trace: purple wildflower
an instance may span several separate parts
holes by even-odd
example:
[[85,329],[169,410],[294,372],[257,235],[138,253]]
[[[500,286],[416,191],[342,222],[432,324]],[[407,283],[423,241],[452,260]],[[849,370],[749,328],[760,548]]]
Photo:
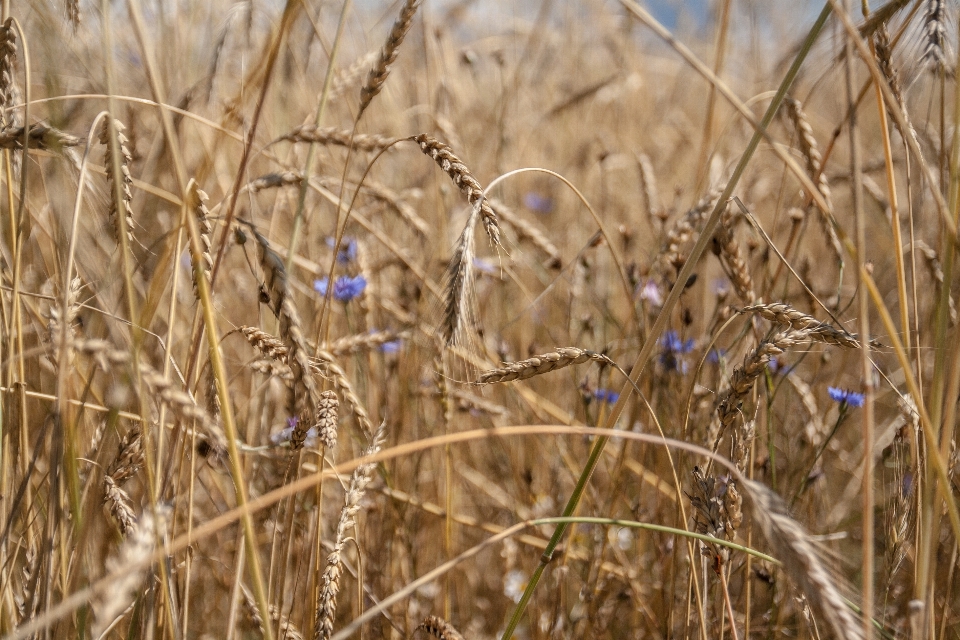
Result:
[[[362,294],[368,281],[361,275],[353,277],[345,276],[338,277],[334,284],[333,296],[337,301],[346,303]],[[314,282],[314,289],[322,296],[326,296],[328,287],[328,278],[325,277]]]
[[[298,423],[298,418],[295,416],[286,419],[287,426],[285,428],[271,436],[271,441],[277,446],[289,443]],[[317,432],[316,428],[310,428],[307,433],[305,442],[306,446],[311,447],[315,446],[315,440],[317,436]]]
[[832,387],[828,387],[828,393],[831,399],[841,404],[841,407],[845,406],[862,407],[865,399],[864,394],[848,390]]
[[[349,263],[356,260],[358,248],[356,239],[352,238],[344,237],[341,242],[340,250],[337,254],[337,262],[343,264]],[[332,237],[327,237],[326,242],[327,246],[332,250],[336,247],[336,238]]]
[[552,198],[531,191],[526,193],[523,197],[523,203],[525,207],[535,212],[542,214],[547,214],[552,212],[554,207],[554,203]]
[[659,361],[665,370],[678,372],[682,374],[686,373],[688,368],[687,364],[682,356],[690,352],[694,349],[695,343],[694,339],[682,340],[676,331],[670,329],[661,337],[660,342],[662,349],[661,353],[659,357]]
[[399,339],[390,341],[381,344],[379,348],[382,353],[387,354],[391,354],[399,352],[402,346],[402,341]]
[[726,358],[726,349],[715,348],[711,349],[707,356],[707,362],[713,364],[719,364],[721,360]]
[[638,297],[642,300],[644,300],[657,307],[662,306],[663,302],[663,296],[657,283],[653,279],[649,279],[642,286],[638,286]]
[[592,393],[596,399],[601,402],[605,402],[611,404],[616,403],[619,398],[619,393],[609,389],[598,388]]

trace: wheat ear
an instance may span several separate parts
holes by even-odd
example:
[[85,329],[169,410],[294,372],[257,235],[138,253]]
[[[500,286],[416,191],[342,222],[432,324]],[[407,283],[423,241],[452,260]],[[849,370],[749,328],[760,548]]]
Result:
[[583,363],[591,360],[604,363],[612,366],[616,366],[607,356],[595,352],[574,347],[560,347],[553,351],[524,360],[510,363],[505,363],[502,367],[482,372],[477,379],[477,384],[488,384],[524,380],[570,366]]
[[431,615],[426,617],[415,630],[421,630],[441,640],[464,640],[464,636],[459,633],[453,625],[437,616]]
[[728,207],[721,216],[721,221],[714,236],[714,252],[720,260],[729,277],[735,291],[740,299],[746,302],[754,302],[755,296],[752,279],[749,269],[734,235],[734,227],[736,220],[736,213]]
[[[751,305],[743,308],[740,313],[755,313],[766,319],[801,332],[804,336],[813,341],[849,348],[860,348],[860,343],[857,335],[818,320],[812,316],[805,314],[782,302]],[[877,348],[883,346],[871,339],[870,344]]]
[[380,92],[398,55],[400,46],[411,27],[414,16],[420,4],[420,0],[406,0],[397,19],[394,23],[386,41],[381,49],[376,62],[369,72],[365,83],[361,90],[360,103],[357,118],[357,122],[371,102]]
[[[356,522],[355,518],[360,509],[360,503],[373,476],[376,463],[366,463],[357,467],[353,473],[337,526],[335,540],[332,552],[328,556],[326,568],[321,579],[322,588],[317,602],[314,635],[314,640],[326,640],[332,636],[342,569],[342,555],[349,530],[355,526]],[[384,440],[384,427],[382,423],[374,435],[371,444],[364,452],[364,456],[373,455],[379,451]]]
[[[193,285],[195,297],[199,300],[197,278],[206,278],[209,282],[209,276],[213,266],[213,260],[211,252],[213,228],[210,219],[210,212],[206,204],[208,197],[206,193],[200,189],[196,182],[191,180],[188,186],[189,205],[197,218],[202,254],[201,265],[194,264],[194,274]],[[191,261],[194,254],[191,253]]]
[[[120,243],[120,234],[125,225],[128,242],[132,245],[133,241],[133,219],[131,186],[132,180],[129,167],[132,162],[132,156],[127,145],[127,138],[123,133],[125,127],[119,120],[114,118],[114,125],[117,136],[117,143],[119,150],[123,214],[126,224],[122,224],[118,216],[118,209],[116,201],[111,197],[109,216],[114,225],[117,242]],[[106,157],[104,162],[108,182],[112,182],[118,179],[113,173],[113,164],[110,160],[109,142],[110,136],[109,118],[104,120],[100,133],[100,141],[106,148]]]
[[373,134],[354,134],[350,131],[332,127],[319,127],[315,125],[310,124],[300,126],[279,139],[294,142],[303,142],[348,147],[352,146],[356,150],[375,152],[388,148],[397,142],[398,138]]
[[[109,558],[105,564],[108,572],[118,576],[105,591],[97,594],[91,605],[94,616],[90,637],[98,638],[128,606],[132,601],[143,580],[146,573],[145,561],[152,555],[157,540],[165,535],[166,527],[171,508],[158,504],[154,510],[148,509],[142,514],[139,522],[125,539],[115,556]],[[122,571],[123,568],[131,565],[141,567],[136,569]]]
[[372,437],[374,430],[369,415],[354,390],[344,370],[333,355],[320,349],[317,353],[317,358],[310,364],[313,368],[330,381],[346,403],[350,406],[355,417],[362,430],[367,437]]
[[482,187],[466,166],[452,151],[448,146],[425,134],[421,134],[410,139],[418,143],[423,153],[432,158],[466,196],[473,208],[454,250],[446,275],[447,284],[444,313],[440,329],[441,336],[448,346],[461,338],[465,328],[475,321],[472,303],[474,277],[473,264],[476,250],[474,228],[478,220],[482,219],[487,236],[495,246],[501,247],[499,222],[496,215],[484,195]]
[[927,0],[924,19],[926,43],[923,55],[923,59],[934,72],[940,72],[945,68],[946,60],[946,0]]
[[826,174],[822,165],[822,156],[820,152],[810,124],[799,100],[788,98],[784,101],[788,116],[795,128],[798,138],[800,150],[805,159],[808,172],[815,181],[816,186],[827,206],[827,211],[821,211],[819,218],[822,229],[838,261],[842,263],[844,253],[835,229],[830,221],[829,216],[833,210],[830,187]]
[[314,399],[318,397],[319,390],[309,362],[308,347],[298,312],[288,293],[286,272],[281,260],[273,250],[264,236],[254,230],[260,248],[261,266],[268,283],[270,300],[274,309],[280,320],[280,336],[287,350],[286,361],[292,370],[294,386],[290,404],[291,414],[297,418],[295,427],[291,439],[291,447],[295,452],[302,447],[307,435],[309,419],[314,409]]
[[752,503],[752,515],[759,525],[776,558],[782,562],[786,572],[799,587],[806,597],[829,623],[837,639],[856,640],[863,638],[863,629],[834,580],[831,574],[804,528],[790,516],[788,508],[781,498],[761,483],[741,477],[738,480]]
[[136,527],[136,517],[132,509],[129,495],[121,486],[124,482],[135,474],[143,464],[144,459],[141,428],[137,425],[129,431],[120,442],[117,455],[111,464],[107,467],[104,479],[104,494],[103,503],[123,536],[127,536]]
[[334,391],[324,391],[321,396],[316,409],[316,414],[314,427],[322,444],[328,449],[332,449],[336,447],[338,433],[337,432],[339,412],[339,401]]
[[788,329],[777,333],[765,339],[752,351],[745,357],[742,365],[736,368],[732,375],[729,388],[721,394],[718,403],[718,415],[720,423],[720,430],[716,438],[715,449],[726,430],[740,413],[740,405],[749,392],[769,361],[782,353],[788,348],[797,344],[802,340],[801,336],[798,332]]

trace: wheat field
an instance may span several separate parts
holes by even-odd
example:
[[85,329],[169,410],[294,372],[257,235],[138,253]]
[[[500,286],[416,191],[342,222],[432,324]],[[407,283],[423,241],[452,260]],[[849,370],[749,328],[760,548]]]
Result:
[[467,638],[731,638],[960,638],[960,454],[957,450],[960,349],[956,310],[960,169],[959,4],[942,0],[668,3],[625,0],[550,2],[153,1],[3,0],[0,42],[0,634],[6,638]]

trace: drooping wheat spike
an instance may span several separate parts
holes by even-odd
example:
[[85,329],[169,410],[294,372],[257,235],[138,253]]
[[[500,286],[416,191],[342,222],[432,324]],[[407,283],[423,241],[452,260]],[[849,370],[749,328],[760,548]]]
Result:
[[202,277],[208,279],[213,267],[213,260],[211,252],[213,228],[210,219],[210,212],[206,205],[208,197],[206,193],[199,188],[196,182],[192,181],[188,187],[191,207],[196,215],[199,228],[199,235],[202,253],[202,260],[200,265],[194,265],[194,275],[193,286],[195,295],[199,301],[197,279]]
[[[360,509],[360,503],[371,480],[376,464],[366,463],[357,467],[352,476],[337,526],[335,540],[332,552],[328,556],[326,568],[321,579],[321,589],[316,608],[314,640],[327,640],[332,636],[342,569],[342,555],[349,531],[356,525],[355,518]],[[385,436],[383,423],[374,433],[370,446],[364,451],[363,456],[375,455],[380,449]]]
[[399,53],[400,46],[411,27],[414,17],[421,0],[406,0],[397,19],[394,23],[386,41],[381,49],[376,62],[369,72],[365,84],[361,89],[359,110],[356,120],[358,121],[373,99],[381,90]]
[[[118,119],[113,119],[119,151],[121,176],[122,202],[123,214],[126,225],[122,224],[117,216],[118,204],[113,197],[110,201],[109,218],[113,221],[118,245],[120,242],[120,235],[125,225],[128,244],[133,245],[133,219],[131,186],[132,180],[129,167],[132,162],[132,156],[126,144],[128,138],[123,134],[124,126]],[[114,169],[109,149],[110,132],[109,119],[105,119],[100,134],[100,141],[106,148],[104,165],[106,169],[107,181],[112,184],[117,178],[113,173]]]
[[496,246],[502,248],[499,237],[500,233],[498,218],[483,193],[483,188],[460,158],[454,154],[449,146],[426,134],[420,134],[409,139],[418,143],[423,153],[433,159],[441,169],[447,174],[475,208],[479,207],[479,213],[482,219],[485,230],[491,242]]
[[[785,303],[778,302],[774,303],[750,305],[741,309],[741,313],[755,313],[768,320],[796,330],[812,341],[820,342],[848,348],[860,348],[860,343],[857,335],[835,327],[797,310]],[[871,339],[871,345],[878,348],[882,345]]]
[[278,188],[285,186],[299,186],[302,181],[302,173],[291,171],[266,174],[252,181],[243,188],[253,193],[258,193],[263,190],[267,189]]
[[739,480],[752,507],[751,511],[775,557],[782,562],[787,574],[830,625],[835,637],[850,640],[863,639],[863,629],[850,607],[819,552],[802,525],[790,516],[788,507],[779,496],[761,483],[741,477]]
[[643,199],[643,203],[648,216],[652,220],[656,218],[662,222],[663,218],[664,210],[660,202],[657,186],[656,175],[654,171],[652,162],[646,154],[638,153],[636,156],[638,169],[640,174],[640,178],[641,194]]
[[833,210],[829,181],[822,165],[822,156],[812,129],[800,101],[793,98],[786,98],[784,104],[788,117],[793,124],[797,133],[800,150],[806,162],[807,169],[827,207],[829,211],[821,211],[820,219],[822,229],[838,261],[842,261],[844,253],[838,237],[829,219],[829,215]]
[[947,21],[945,0],[926,0],[926,10],[924,18],[926,44],[923,55],[924,62],[928,64],[933,72],[940,73],[945,67],[947,55],[946,46],[946,25]]
[[[320,393],[309,362],[307,342],[302,330],[302,324],[297,310],[287,290],[287,278],[283,263],[270,246],[268,241],[258,231],[254,230],[260,249],[261,267],[267,280],[271,302],[280,320],[280,337],[287,349],[286,362],[292,369],[294,386],[290,405],[291,415],[297,418],[297,423],[305,428],[313,411],[315,399]],[[299,450],[300,446],[294,446],[293,451]],[[302,446],[302,440],[298,443]]]
[[683,252],[684,247],[692,238],[694,233],[704,220],[705,216],[712,210],[722,193],[722,187],[715,187],[692,208],[681,217],[668,232],[664,250],[661,254],[661,259],[665,265],[673,267],[677,272],[681,270],[687,259]]
[[82,22],[82,16],[80,10],[80,0],[65,0],[65,7],[68,19],[72,26],[75,32],[78,30]]
[[477,384],[488,384],[524,380],[570,366],[583,363],[591,360],[615,366],[613,362],[605,355],[591,351],[572,347],[560,347],[554,351],[516,362],[506,363],[502,367],[482,372],[477,379]]
[[756,296],[753,287],[753,281],[739,245],[734,236],[734,229],[737,214],[732,208],[727,207],[721,216],[721,222],[715,233],[713,241],[713,250],[720,260],[739,298],[745,302],[753,302]]
[[374,152],[390,147],[400,139],[376,134],[355,134],[351,135],[351,131],[332,127],[319,127],[315,125],[310,124],[297,127],[289,133],[279,139],[294,142],[306,142],[324,145],[333,145],[347,147],[353,146],[355,150]]
[[329,450],[336,448],[339,412],[339,401],[334,391],[324,391],[317,405],[314,428],[315,428],[321,443]]
[[474,228],[478,220],[482,219],[487,236],[495,246],[501,248],[499,223],[497,217],[483,193],[482,187],[458,157],[454,155],[448,146],[425,134],[410,138],[418,143],[423,153],[432,158],[466,196],[473,208],[456,245],[445,276],[447,283],[443,316],[439,332],[447,346],[465,337],[464,331],[476,322],[473,300],[475,276],[473,266],[476,251]]
[[411,332],[407,331],[396,332],[392,331],[371,331],[371,332],[344,337],[328,344],[322,344],[321,349],[337,356],[349,355],[368,350],[393,342],[409,338]]
[[729,387],[720,396],[718,402],[718,413],[720,428],[714,445],[718,444],[727,429],[740,413],[740,407],[742,402],[748,394],[770,360],[783,353],[786,349],[799,343],[802,339],[801,335],[791,329],[787,329],[774,334],[765,339],[752,351],[745,356],[743,363],[733,371]]
[[136,519],[130,503],[130,497],[121,486],[124,482],[135,474],[143,464],[144,456],[142,445],[142,435],[140,426],[136,425],[121,439],[116,457],[106,469],[104,480],[104,495],[103,502],[124,537],[132,531],[136,524]]
[[256,327],[242,326],[241,331],[250,344],[256,349],[266,358],[279,361],[286,362],[288,350],[283,341]]
[[[17,54],[16,32],[13,26],[13,18],[9,16],[0,28],[0,127],[5,128],[9,126],[15,129],[21,124],[21,119],[13,110],[13,105],[21,102],[20,91],[15,70]],[[22,140],[24,132],[20,129],[20,139]]]
[[351,407],[352,412],[363,432],[369,438],[375,432],[368,413],[356,393],[344,370],[333,355],[320,349],[316,358],[310,365],[325,378],[330,381],[346,403]]
[[[52,151],[61,151],[66,148],[80,146],[80,139],[65,132],[42,123],[35,123],[29,127],[28,136],[28,148]],[[23,149],[24,126],[11,125],[0,130],[0,148],[7,149]]]
[[120,571],[125,567],[144,562],[152,555],[157,539],[164,537],[171,509],[164,505],[157,505],[155,511],[147,508],[141,516],[137,525],[126,537],[115,556],[111,556],[106,563],[106,571],[117,574],[117,579],[103,590],[96,593],[91,605],[94,620],[91,629],[91,637],[98,638],[107,628],[131,603],[145,576],[147,568],[143,566],[125,571]]
[[426,617],[416,629],[421,630],[441,640],[464,640],[464,636],[459,633],[453,625],[437,616],[431,615]]
[[520,241],[528,241],[543,252],[548,257],[545,266],[552,269],[559,269],[562,265],[559,250],[549,239],[543,231],[507,206],[499,200],[491,199],[490,203],[493,209],[498,216],[499,220],[513,229]]

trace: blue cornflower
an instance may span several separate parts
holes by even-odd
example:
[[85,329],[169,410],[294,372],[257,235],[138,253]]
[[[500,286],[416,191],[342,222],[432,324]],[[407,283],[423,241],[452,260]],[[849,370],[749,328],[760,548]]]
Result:
[[841,406],[847,405],[855,407],[862,407],[865,399],[864,394],[848,390],[832,387],[828,387],[828,393],[831,399],[841,404]]
[[[343,264],[352,262],[356,260],[358,248],[356,239],[345,237],[342,239],[340,249],[337,255],[337,261]],[[327,237],[326,242],[327,246],[332,250],[336,247],[336,238],[332,237]]]
[[384,343],[380,345],[380,351],[385,354],[391,354],[396,353],[400,351],[403,342],[399,339],[390,341]]
[[[276,433],[271,436],[271,441],[276,445],[286,444],[290,441],[298,423],[298,418],[296,416],[287,418],[287,427]],[[317,436],[317,429],[314,427],[307,431],[305,443],[308,447],[312,447]]]
[[707,356],[707,362],[713,364],[719,364],[720,360],[726,358],[726,349],[715,348],[711,349]]
[[545,214],[552,212],[554,206],[553,199],[535,192],[527,192],[523,197],[523,205],[527,208],[538,213]]
[[605,402],[611,404],[616,403],[619,398],[619,393],[609,389],[598,388],[592,393],[596,399],[601,402]]
[[[355,277],[345,276],[338,277],[334,284],[333,296],[337,301],[346,303],[362,294],[368,281],[361,275]],[[314,289],[322,296],[327,296],[328,278],[325,277],[314,282]]]
[[667,371],[674,371],[686,374],[688,366],[682,356],[690,352],[694,349],[695,343],[694,339],[682,340],[676,331],[670,329],[661,337],[660,342],[662,350],[658,360]]

